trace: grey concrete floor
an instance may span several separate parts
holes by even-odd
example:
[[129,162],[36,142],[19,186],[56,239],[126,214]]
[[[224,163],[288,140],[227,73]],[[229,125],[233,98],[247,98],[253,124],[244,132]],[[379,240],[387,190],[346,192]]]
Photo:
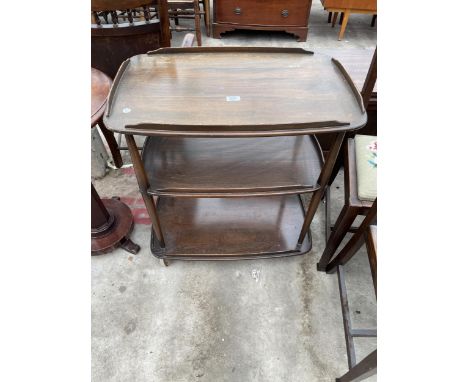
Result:
[[[92,365],[93,381],[315,381],[332,381],[347,370],[346,352],[337,280],[336,276],[317,272],[316,264],[324,247],[324,206],[321,206],[312,224],[313,250],[304,256],[279,259],[224,262],[191,262],[175,261],[163,268],[149,250],[150,230],[149,225],[136,225],[131,238],[143,247],[138,255],[130,255],[122,250],[92,258]],[[376,306],[366,252],[363,248],[346,266],[346,278],[354,328],[376,328]],[[342,205],[343,175],[340,174],[332,189],[332,218],[336,218]],[[99,193],[110,196],[127,186],[116,181],[117,187],[112,186],[111,176],[96,182]],[[356,340],[357,359],[361,359],[376,347],[375,339]]]
[[[163,268],[149,250],[150,226],[137,223],[131,238],[143,248],[137,256],[120,250],[91,258],[92,284],[92,381],[97,382],[184,382],[189,381],[272,382],[333,381],[348,370],[337,277],[317,272],[316,264],[324,247],[324,205],[319,208],[312,224],[313,247],[311,252],[303,256],[289,258],[224,262],[191,262],[175,261]],[[338,29],[327,24],[327,14],[316,0],[312,8],[308,42],[298,44],[292,36],[280,33],[232,32],[219,41],[204,36],[203,44],[207,46],[230,45],[298,46],[314,50],[318,48],[373,48],[376,44],[376,28],[370,28],[370,16],[351,15],[344,42],[337,42]],[[345,268],[353,324],[355,328],[376,327],[376,303],[365,249],[361,249]],[[103,198],[118,195],[123,197],[138,196],[135,178],[122,176],[122,170],[111,170],[107,176],[93,182]],[[332,220],[336,219],[343,202],[343,176],[341,172],[332,188]],[[358,361],[376,348],[376,339],[356,339]],[[174,33],[173,46],[177,46],[184,33]],[[124,160],[129,163],[128,155],[124,153]]]

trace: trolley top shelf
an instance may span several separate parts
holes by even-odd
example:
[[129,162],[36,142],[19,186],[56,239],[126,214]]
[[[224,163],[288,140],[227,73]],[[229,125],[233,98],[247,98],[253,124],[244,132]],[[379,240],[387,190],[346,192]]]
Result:
[[359,92],[341,64],[331,57],[295,48],[244,48],[223,47],[219,48],[164,48],[145,54],[135,56],[123,63],[112,86],[104,121],[108,128],[115,132],[143,135],[226,137],[315,134],[357,129],[365,125],[367,118]]

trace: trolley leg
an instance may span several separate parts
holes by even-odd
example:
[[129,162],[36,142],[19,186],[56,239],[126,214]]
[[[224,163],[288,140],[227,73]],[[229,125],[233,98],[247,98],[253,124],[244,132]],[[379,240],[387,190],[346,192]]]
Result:
[[139,186],[142,197],[152,223],[152,227],[161,248],[165,248],[165,245],[162,231],[154,200],[151,196],[147,194],[147,191],[149,184],[137,146],[133,136],[131,135],[125,135],[127,143],[128,149],[130,153],[135,173]]
[[301,231],[296,248],[299,250],[310,227],[310,225],[324,193],[330,177],[339,152],[341,146],[345,136],[345,132],[339,132],[336,137],[332,147],[326,159],[317,183],[320,185],[320,190],[315,191],[311,199]]

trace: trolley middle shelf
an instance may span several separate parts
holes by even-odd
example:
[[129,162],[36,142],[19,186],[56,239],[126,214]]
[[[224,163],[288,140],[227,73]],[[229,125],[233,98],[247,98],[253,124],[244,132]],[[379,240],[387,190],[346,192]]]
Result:
[[168,137],[152,136],[147,138],[143,149],[142,158],[149,183],[148,194],[157,196],[192,197],[228,197],[296,194],[315,191],[320,187],[318,180],[323,164],[323,153],[314,135],[294,136],[231,138],[214,138]]

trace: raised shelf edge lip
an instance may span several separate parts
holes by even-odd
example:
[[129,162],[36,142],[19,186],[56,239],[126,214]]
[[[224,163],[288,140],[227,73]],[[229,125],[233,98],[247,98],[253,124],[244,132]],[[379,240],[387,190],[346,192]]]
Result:
[[[108,125],[108,129],[115,132],[131,135],[154,136],[160,136],[193,137],[200,137],[205,138],[216,137],[220,138],[222,137],[227,138],[231,137],[235,138],[246,137],[263,137],[286,136],[309,135],[332,133],[357,130],[361,128],[367,124],[367,116],[362,123],[354,125],[346,124],[346,125],[319,127],[306,127],[298,129],[283,130],[275,129],[269,130],[237,131],[184,131],[164,130],[144,129],[140,128],[136,129],[126,126],[126,130],[114,129]],[[305,123],[304,125],[316,124],[314,123]],[[165,125],[157,125],[161,127]]]
[[116,90],[117,89],[126,70],[130,62],[130,58],[129,58],[122,62],[122,63],[119,68],[115,78],[113,82],[112,83],[108,96],[108,100],[105,113],[105,117],[107,118],[109,117],[112,110],[113,103]]
[[245,52],[252,53],[292,53],[307,54],[311,55],[316,54],[312,51],[306,50],[302,48],[297,48],[293,47],[289,48],[275,47],[259,47],[231,46],[226,47],[164,47],[151,51],[147,52],[146,55],[166,54],[195,53],[222,53],[226,52],[245,53]]
[[354,95],[361,109],[361,113],[365,113],[366,112],[363,101],[362,96],[358,89],[356,87],[353,81],[340,61],[332,57],[331,60],[338,68],[341,73],[344,77],[346,81],[351,88]]
[[193,190],[181,191],[159,190],[148,188],[147,194],[155,196],[198,198],[217,198],[240,197],[277,196],[299,194],[318,191],[322,186],[318,185],[307,187],[308,186],[300,187],[289,187],[282,190],[279,188],[269,188],[262,191],[252,191],[252,189],[245,189],[245,191],[234,191],[228,188],[225,192],[220,190],[212,190],[214,191],[205,190],[202,192]]
[[[259,136],[256,134],[268,134],[268,136],[276,135],[276,132],[285,133],[280,135],[287,135],[291,131],[322,131],[325,129],[331,129],[335,132],[337,128],[346,127],[346,130],[350,130],[349,126],[351,126],[350,122],[331,120],[333,121],[320,121],[300,123],[291,123],[272,125],[212,125],[208,126],[204,125],[186,125],[146,123],[141,123],[133,125],[125,125],[125,131],[137,131],[141,130],[147,132],[154,132],[158,135],[166,134],[184,136],[191,134],[202,137],[205,134],[220,136]],[[167,129],[160,129],[163,127],[167,127]],[[162,134],[157,134],[158,131]]]
[[309,231],[307,234],[309,237],[308,241],[309,245],[304,249],[270,253],[249,254],[213,255],[194,254],[192,255],[166,255],[160,254],[163,252],[154,247],[153,231],[152,230],[151,238],[151,242],[150,246],[152,255],[158,259],[175,260],[205,261],[221,261],[249,260],[273,258],[289,257],[303,255],[311,251],[312,245]]

